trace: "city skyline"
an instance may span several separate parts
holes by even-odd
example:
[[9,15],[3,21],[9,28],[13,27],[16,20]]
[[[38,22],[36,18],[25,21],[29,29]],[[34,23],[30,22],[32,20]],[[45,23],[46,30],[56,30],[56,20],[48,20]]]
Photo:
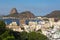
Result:
[[17,9],[19,13],[25,11],[30,11],[37,16],[43,16],[50,13],[55,10],[60,10],[60,0],[0,0],[0,15],[8,15],[9,14],[11,9],[14,8],[16,8]]

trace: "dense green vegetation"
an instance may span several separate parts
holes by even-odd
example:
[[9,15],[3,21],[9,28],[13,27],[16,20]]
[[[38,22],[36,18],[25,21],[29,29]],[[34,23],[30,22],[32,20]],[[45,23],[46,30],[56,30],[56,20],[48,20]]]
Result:
[[8,29],[8,30],[4,27],[6,26],[5,23],[2,21],[0,21],[0,40],[48,40],[48,38],[44,35],[38,32],[29,32],[31,33],[24,32],[26,31],[19,33],[21,32],[16,32]]
[[6,25],[5,25],[4,21],[0,20],[0,28],[5,28]]
[[4,22],[5,21],[0,21],[0,40],[14,40],[15,39],[13,35],[14,34],[10,34],[10,30],[8,30],[5,28],[6,26]]

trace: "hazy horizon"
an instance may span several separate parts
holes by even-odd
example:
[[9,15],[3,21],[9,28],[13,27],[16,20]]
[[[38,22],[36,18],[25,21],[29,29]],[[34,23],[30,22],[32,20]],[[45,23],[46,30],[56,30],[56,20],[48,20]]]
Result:
[[0,0],[0,15],[5,15],[9,14],[11,9],[14,8],[16,8],[20,14],[20,12],[22,12],[26,11],[30,11],[36,15],[37,16],[42,16],[50,13],[55,10],[60,10],[60,0]]

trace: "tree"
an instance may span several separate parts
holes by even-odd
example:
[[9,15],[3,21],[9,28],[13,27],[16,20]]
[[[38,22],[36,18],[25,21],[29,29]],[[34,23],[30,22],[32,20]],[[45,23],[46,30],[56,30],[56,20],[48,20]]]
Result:
[[6,26],[3,20],[2,22],[0,19],[0,40],[15,40],[14,36],[12,35],[14,34],[10,34],[11,29],[10,31],[8,28],[8,30],[5,28]]
[[0,28],[5,28],[6,25],[4,21],[0,20]]
[[5,26],[6,28],[6,23],[5,25],[4,21],[0,20],[0,35],[6,31]]
[[48,40],[48,38],[44,35],[40,33],[35,32],[31,32],[30,34],[29,32],[28,39],[29,40]]
[[24,31],[25,32],[21,32],[20,34],[20,38],[22,39],[19,40],[28,40],[28,33]]
[[10,34],[10,31],[5,31],[1,36],[0,34],[0,38],[3,40],[14,40],[15,39],[13,35],[14,34]]
[[49,40],[48,37],[47,37],[44,35],[40,33],[34,32],[27,33],[25,32],[21,32],[20,35],[20,40]]

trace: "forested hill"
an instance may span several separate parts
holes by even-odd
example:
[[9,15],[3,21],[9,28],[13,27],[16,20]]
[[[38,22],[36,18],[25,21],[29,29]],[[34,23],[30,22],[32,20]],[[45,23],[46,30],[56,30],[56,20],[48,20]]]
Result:
[[54,11],[49,14],[45,15],[45,17],[52,18],[60,18],[60,10],[56,10]]

